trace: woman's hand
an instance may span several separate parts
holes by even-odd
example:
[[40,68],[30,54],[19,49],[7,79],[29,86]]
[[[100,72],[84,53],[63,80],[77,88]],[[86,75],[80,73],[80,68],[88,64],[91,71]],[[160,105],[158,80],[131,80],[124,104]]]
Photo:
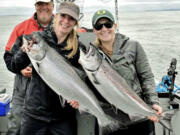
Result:
[[79,108],[79,104],[78,101],[67,101],[67,103],[69,103],[73,108],[78,109]]
[[[158,105],[156,104],[155,103],[152,107],[156,112],[157,115],[161,116],[163,111],[162,109],[163,108]],[[159,120],[157,116],[150,116],[147,118],[155,122],[158,122]]]
[[32,68],[28,66],[26,68],[21,70],[21,74],[26,77],[31,77],[32,75]]

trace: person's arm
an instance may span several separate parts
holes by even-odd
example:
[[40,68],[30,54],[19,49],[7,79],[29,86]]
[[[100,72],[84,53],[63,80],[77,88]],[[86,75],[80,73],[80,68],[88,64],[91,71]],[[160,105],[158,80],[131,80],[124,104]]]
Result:
[[[138,78],[140,82],[143,93],[143,97],[147,104],[148,104],[152,105],[152,109],[154,109],[155,110],[157,115],[161,115],[163,111],[162,109],[163,108],[159,106],[159,101],[157,93],[155,90],[156,89],[155,85],[154,76],[151,70],[150,64],[149,63],[145,52],[141,45],[138,42],[137,44],[136,61],[135,60],[136,67]],[[155,122],[158,122],[158,118],[155,116],[150,116],[149,119]]]
[[24,32],[25,31],[21,28],[22,24],[23,23],[21,23],[17,25],[13,30],[11,34],[5,47],[4,60],[8,70],[14,73],[20,73],[18,72],[17,72],[14,66],[14,64],[12,60],[13,57],[16,52],[17,54],[17,52],[21,46],[22,44],[22,36]]
[[14,73],[21,73],[21,70],[25,68],[29,65],[30,61],[26,53],[25,53],[21,50],[22,40],[22,36],[18,37],[16,41],[9,52],[7,49],[4,54],[4,60],[6,65],[8,69],[9,70]]
[[154,76],[151,70],[150,64],[149,63],[145,52],[141,45],[139,43],[135,44],[137,45],[136,50],[136,57],[135,64],[136,68],[137,76],[140,82],[141,87],[143,92],[143,96],[146,103],[151,105],[155,104],[159,104],[159,100],[157,94],[158,93],[154,90],[156,89],[155,83]]

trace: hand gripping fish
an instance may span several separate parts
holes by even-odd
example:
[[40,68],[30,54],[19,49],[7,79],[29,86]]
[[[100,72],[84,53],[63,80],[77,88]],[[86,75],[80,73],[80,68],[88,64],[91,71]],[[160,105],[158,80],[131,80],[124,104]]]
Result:
[[25,45],[26,52],[32,63],[36,71],[39,75],[46,83],[49,87],[59,95],[60,95],[67,100],[73,101],[72,100],[78,101],[79,105],[79,110],[91,113],[92,115],[96,116],[97,119],[99,124],[100,130],[100,134],[104,134],[110,130],[116,130],[121,127],[120,123],[109,116],[106,115],[99,104],[98,100],[95,96],[87,86],[81,79],[70,64],[59,53],[52,48],[42,39],[41,35],[37,32],[33,33],[33,39],[35,39],[35,41],[31,48],[32,49],[29,49],[27,41],[25,37],[24,36],[23,41]]
[[[156,115],[155,111],[146,104],[134,91],[130,88],[126,82],[111,66],[109,62],[105,59],[105,55],[103,52],[99,52],[99,50],[93,45],[91,44],[87,47],[81,47],[80,50],[80,55],[79,62],[82,66],[86,72],[90,80],[97,90],[108,102],[124,112],[131,116],[142,116],[142,119],[146,118],[149,116]],[[160,120],[159,121],[163,126],[171,130],[176,134],[174,135],[179,135],[180,133],[180,128],[177,127],[178,123],[180,119],[180,115],[179,111],[173,110],[170,111],[162,113],[164,114],[160,117],[158,116]],[[171,121],[171,117],[173,117],[172,119]]]

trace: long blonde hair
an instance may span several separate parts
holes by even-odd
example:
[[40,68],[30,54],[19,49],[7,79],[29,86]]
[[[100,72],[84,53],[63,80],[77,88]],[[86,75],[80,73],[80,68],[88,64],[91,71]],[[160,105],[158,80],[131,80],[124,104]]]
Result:
[[[74,30],[71,31],[67,41],[67,46],[62,49],[67,50],[72,50],[71,53],[70,52],[67,56],[68,59],[73,57],[76,53],[78,48],[78,43],[77,34],[77,30],[75,29],[77,29],[79,25],[78,26],[78,22],[76,22],[76,26],[74,27],[77,27],[72,29]],[[59,14],[56,14],[54,18],[53,25],[53,27],[54,29],[57,24],[57,15]]]

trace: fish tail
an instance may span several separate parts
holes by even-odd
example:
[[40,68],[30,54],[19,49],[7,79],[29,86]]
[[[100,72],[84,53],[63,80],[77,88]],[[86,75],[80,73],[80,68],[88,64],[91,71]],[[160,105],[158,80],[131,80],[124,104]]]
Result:
[[108,134],[118,130],[121,129],[127,129],[127,126],[123,123],[122,122],[115,119],[107,115],[106,117],[107,119],[106,123],[105,121],[101,123],[98,119],[99,127],[99,135],[108,135]]
[[163,111],[162,117],[163,115],[162,119],[159,120],[159,123],[164,127],[171,131],[173,131],[173,126],[172,128],[173,123],[172,125],[172,119],[176,114],[177,110],[169,110],[164,112]]
[[[106,135],[106,133],[103,127],[99,126],[99,135]],[[104,132],[105,132],[105,133],[104,134]]]
[[174,113],[171,113],[170,116],[168,115],[170,119],[170,123],[169,121],[170,125],[169,127],[171,128],[169,130],[173,132],[174,135],[179,135],[180,131],[179,125],[180,117],[180,111],[178,110],[174,110],[173,109]]
[[172,126],[170,121],[166,119],[167,120],[162,119],[164,120],[159,120],[159,122],[162,126],[171,131],[172,131]]

